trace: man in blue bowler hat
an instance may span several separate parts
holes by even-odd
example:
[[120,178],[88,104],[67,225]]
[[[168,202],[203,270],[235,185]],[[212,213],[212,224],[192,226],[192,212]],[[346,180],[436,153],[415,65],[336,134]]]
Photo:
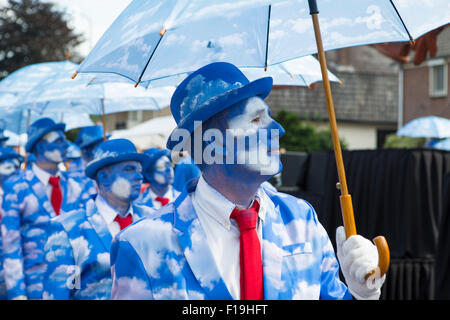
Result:
[[140,197],[138,198],[137,203],[151,207],[155,209],[158,209],[173,201],[180,193],[173,188],[174,172],[170,157],[171,157],[170,151],[166,149],[162,150],[158,148],[151,148],[143,152],[149,157],[149,161],[143,171],[144,182],[148,184],[147,188],[142,193]]
[[44,278],[44,299],[64,300],[68,299],[79,300],[109,299],[112,282],[109,259],[110,245],[113,238],[117,233],[133,222],[153,212],[150,208],[131,204],[139,195],[143,179],[142,168],[148,160],[147,155],[138,153],[133,143],[125,139],[116,139],[100,143],[95,150],[93,159],[88,164],[85,171],[87,176],[96,181],[99,191],[95,197],[87,201],[85,207],[75,210],[64,216],[53,218],[50,224],[48,241],[45,246],[45,259],[47,266]]
[[[13,148],[9,147],[0,147],[0,221],[3,214],[1,207],[1,203],[3,199],[3,185],[6,180],[15,174],[19,173],[21,163],[23,162],[23,157],[16,152]],[[0,300],[7,300],[6,286],[3,271],[3,260],[1,244],[1,236],[0,239]]]
[[[263,99],[271,92],[273,78],[267,77],[250,82],[238,68],[229,63],[217,62],[205,66],[190,74],[177,88],[172,97],[170,107],[178,126],[168,139],[167,148],[176,152],[187,150],[202,172],[201,178],[192,181],[174,202],[158,210],[155,216],[141,220],[116,236],[111,247],[111,266],[113,274],[112,299],[239,299],[243,300],[306,299],[378,299],[384,276],[373,281],[366,281],[364,276],[377,267],[378,256],[376,247],[368,240],[360,236],[353,236],[346,240],[341,226],[337,233],[337,259],[331,242],[311,205],[307,201],[260,186],[271,177],[279,173],[282,167],[279,152],[279,139],[284,133],[283,128],[271,117],[269,108]],[[340,280],[338,258],[345,278],[347,286]]]
[[[80,129],[76,139],[74,141],[82,151],[82,157],[85,165],[93,159],[93,153],[95,149],[100,143],[104,141],[103,125],[95,125],[93,126],[87,126]],[[109,136],[107,134],[107,139]]]
[[11,177],[4,182],[3,213],[1,225],[4,275],[7,289],[8,299],[42,299],[42,279],[46,266],[44,262],[43,248],[47,238],[47,229],[50,219],[58,215],[63,215],[72,210],[80,207],[87,196],[77,180],[69,177],[66,173],[59,171],[59,165],[64,159],[67,147],[67,142],[64,135],[65,123],[55,123],[51,118],[41,118],[32,123],[28,131],[28,140],[25,147],[26,151],[34,155],[35,161],[25,170]]

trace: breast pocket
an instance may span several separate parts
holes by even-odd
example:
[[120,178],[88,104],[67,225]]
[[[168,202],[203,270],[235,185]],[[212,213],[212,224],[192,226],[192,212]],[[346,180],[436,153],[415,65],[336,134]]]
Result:
[[320,266],[316,257],[313,252],[312,246],[310,242],[305,242],[288,245],[283,247],[284,252],[283,261],[282,279],[289,289],[283,298],[290,299],[318,299],[320,294],[320,270]]
[[299,276],[302,273],[313,265],[315,259],[313,254],[312,247],[310,242],[304,242],[288,245],[283,247],[284,252],[283,261],[283,268],[295,277]]

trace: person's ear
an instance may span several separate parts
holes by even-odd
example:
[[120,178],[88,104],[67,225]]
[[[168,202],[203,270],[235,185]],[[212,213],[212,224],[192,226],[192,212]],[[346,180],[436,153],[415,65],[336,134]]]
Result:
[[45,148],[42,142],[40,141],[39,141],[35,144],[34,149],[34,153],[37,154],[43,154],[45,152]]
[[107,187],[109,187],[111,183],[111,181],[110,174],[105,170],[100,169],[97,173],[97,181],[98,183]]

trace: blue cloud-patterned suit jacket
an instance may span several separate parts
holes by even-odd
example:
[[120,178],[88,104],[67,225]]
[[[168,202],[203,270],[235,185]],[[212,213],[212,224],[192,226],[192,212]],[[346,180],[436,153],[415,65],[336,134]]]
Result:
[[[51,218],[57,216],[46,193],[45,187],[40,181],[31,168],[30,168],[4,181],[3,214],[1,224],[3,259],[3,264],[8,300],[21,296],[25,296],[29,299],[40,299],[42,295],[42,281],[45,268],[43,249],[47,238],[47,227]],[[69,177],[63,172],[60,179],[63,197],[60,213],[61,216],[72,210],[79,208],[88,196],[83,190],[77,180]]]
[[[188,194],[195,189],[197,180],[193,180],[175,202],[157,210],[154,217],[143,219],[121,232],[114,238],[111,250],[111,269],[113,277],[112,299],[203,299],[224,300],[232,298],[218,270],[203,230]],[[266,300],[313,299],[352,299],[347,287],[339,279],[339,267],[328,235],[317,219],[314,209],[306,202],[300,199],[264,188],[268,201],[267,213],[262,225],[262,251],[264,282],[264,295]]]
[[[66,300],[70,299],[79,300],[109,299],[112,285],[110,266],[110,249],[112,237],[108,229],[107,224],[98,210],[94,199],[89,199],[84,208],[73,211],[66,215],[52,219],[50,223],[48,240],[45,246],[45,260],[47,264],[47,270],[44,276],[44,299]],[[134,219],[139,219],[155,211],[147,207],[133,205]]]
[[[150,193],[150,188],[148,188],[142,193],[141,193],[138,199],[136,199],[135,203],[146,206],[151,207],[155,206],[154,205],[154,199],[151,197],[155,194],[151,192]],[[173,199],[176,199],[180,194],[181,193],[173,188],[172,189],[172,193]]]

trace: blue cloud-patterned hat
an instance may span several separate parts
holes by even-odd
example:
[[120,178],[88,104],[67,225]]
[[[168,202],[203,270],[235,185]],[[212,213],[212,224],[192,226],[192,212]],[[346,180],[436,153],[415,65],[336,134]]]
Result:
[[[74,142],[77,144],[80,149],[83,149],[92,145],[93,144],[103,141],[104,138],[103,133],[103,126],[101,125],[97,125],[93,126],[90,126],[82,127],[79,132],[77,137]],[[107,135],[108,138],[111,135]]]
[[170,160],[171,158],[171,153],[169,150],[165,149],[153,148],[151,148],[144,151],[145,152],[143,153],[147,155],[149,159],[148,160],[146,169],[151,167],[157,160],[163,156],[167,156]]
[[148,156],[142,153],[138,153],[134,144],[130,141],[126,139],[114,139],[112,140],[108,140],[101,143],[95,148],[93,160],[89,162],[85,170],[85,175],[92,179],[95,179],[97,171],[102,168],[109,165],[125,161],[139,161],[144,168],[148,160]]
[[52,119],[48,118],[40,118],[31,124],[27,132],[28,136],[28,140],[25,146],[25,150],[28,152],[32,152],[34,145],[46,134],[52,131],[59,131],[65,132],[65,123],[55,123]]
[[23,162],[23,156],[19,155],[13,148],[9,147],[0,147],[0,161],[6,160],[9,159],[17,159],[21,162]]
[[66,152],[66,159],[76,159],[81,158],[81,151],[79,147],[74,143],[70,142]]
[[199,69],[192,73],[179,84],[172,97],[170,105],[172,114],[177,124],[177,128],[171,133],[167,142],[167,148],[171,150],[180,142],[177,133],[177,129],[187,129],[191,135],[194,130],[194,121],[206,121],[214,115],[238,102],[253,96],[258,96],[263,99],[271,92],[273,81],[272,77],[266,77],[250,82],[247,78],[237,67],[232,64],[224,62],[216,62],[207,65]]

